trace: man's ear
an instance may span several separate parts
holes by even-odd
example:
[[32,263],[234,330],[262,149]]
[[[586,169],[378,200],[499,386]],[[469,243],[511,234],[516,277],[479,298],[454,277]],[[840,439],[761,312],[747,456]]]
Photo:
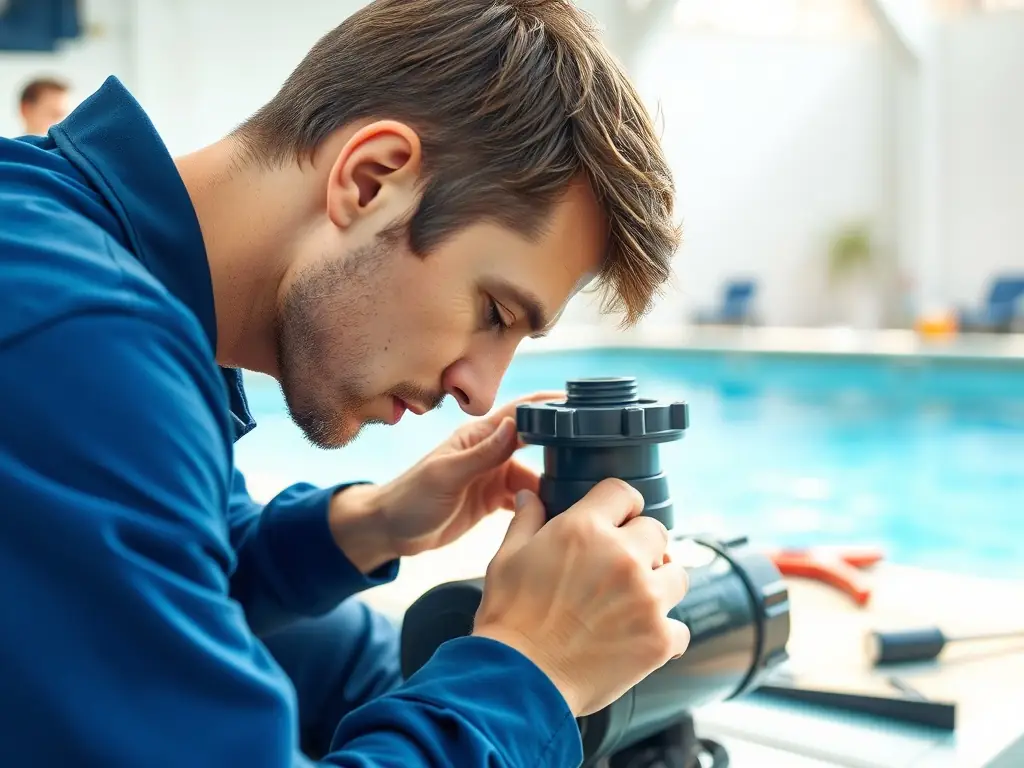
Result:
[[421,145],[417,133],[404,123],[388,120],[375,122],[363,127],[351,136],[341,149],[332,167],[328,181],[327,212],[334,224],[340,228],[348,228],[357,221],[368,217],[381,218],[382,224],[389,222],[408,212],[412,205],[421,168]]

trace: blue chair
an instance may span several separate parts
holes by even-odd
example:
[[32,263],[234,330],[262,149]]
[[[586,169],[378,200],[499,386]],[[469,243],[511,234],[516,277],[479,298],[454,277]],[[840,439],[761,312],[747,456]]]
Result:
[[1024,321],[1024,275],[1004,275],[996,277],[993,281],[984,305],[978,310],[963,309],[959,314],[959,324],[961,329],[967,331],[998,331],[1007,332],[1012,329],[1016,320]]
[[754,309],[754,304],[757,292],[757,283],[753,280],[744,279],[742,280],[732,280],[726,283],[720,305],[709,310],[701,311],[696,314],[695,321],[700,324],[745,325],[757,324]]

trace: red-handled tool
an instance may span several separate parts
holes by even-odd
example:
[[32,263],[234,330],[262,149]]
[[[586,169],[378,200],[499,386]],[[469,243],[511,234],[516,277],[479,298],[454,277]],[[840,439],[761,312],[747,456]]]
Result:
[[870,586],[861,569],[875,565],[885,557],[882,551],[873,547],[815,547],[806,549],[782,549],[768,553],[774,564],[784,576],[791,576],[817,580],[829,585],[850,596],[858,606],[865,606],[870,599],[871,591]]

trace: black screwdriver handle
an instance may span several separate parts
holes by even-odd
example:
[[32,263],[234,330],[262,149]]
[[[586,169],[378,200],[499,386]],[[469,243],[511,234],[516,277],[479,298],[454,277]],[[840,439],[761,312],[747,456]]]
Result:
[[875,631],[870,634],[868,640],[868,651],[874,665],[929,660],[936,658],[946,646],[948,639],[938,626],[900,631]]
[[925,627],[915,629],[892,631],[873,631],[867,636],[868,654],[874,665],[905,662],[924,661],[936,658],[948,644],[975,641],[988,641],[1006,639],[1019,639],[1024,641],[1024,629],[1003,630],[969,635],[949,636],[937,627]]

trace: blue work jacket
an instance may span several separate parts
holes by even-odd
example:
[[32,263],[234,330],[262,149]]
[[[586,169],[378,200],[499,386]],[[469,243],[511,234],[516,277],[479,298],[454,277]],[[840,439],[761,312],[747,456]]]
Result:
[[[251,499],[233,461],[234,442],[254,427],[238,372],[217,365],[215,310],[208,262],[196,214],[170,154],[137,101],[112,77],[44,138],[0,139],[0,607],[0,683],[5,709],[0,722],[0,766],[295,768],[311,764],[298,750],[296,689],[258,638],[261,632],[330,610],[351,595],[397,576],[397,562],[363,576],[334,544],[327,522],[328,499],[339,489],[294,485],[263,506]],[[367,768],[437,766],[574,766],[582,760],[578,728],[558,691],[526,658],[500,643],[469,637],[448,642],[412,680],[342,719],[324,765]]]

